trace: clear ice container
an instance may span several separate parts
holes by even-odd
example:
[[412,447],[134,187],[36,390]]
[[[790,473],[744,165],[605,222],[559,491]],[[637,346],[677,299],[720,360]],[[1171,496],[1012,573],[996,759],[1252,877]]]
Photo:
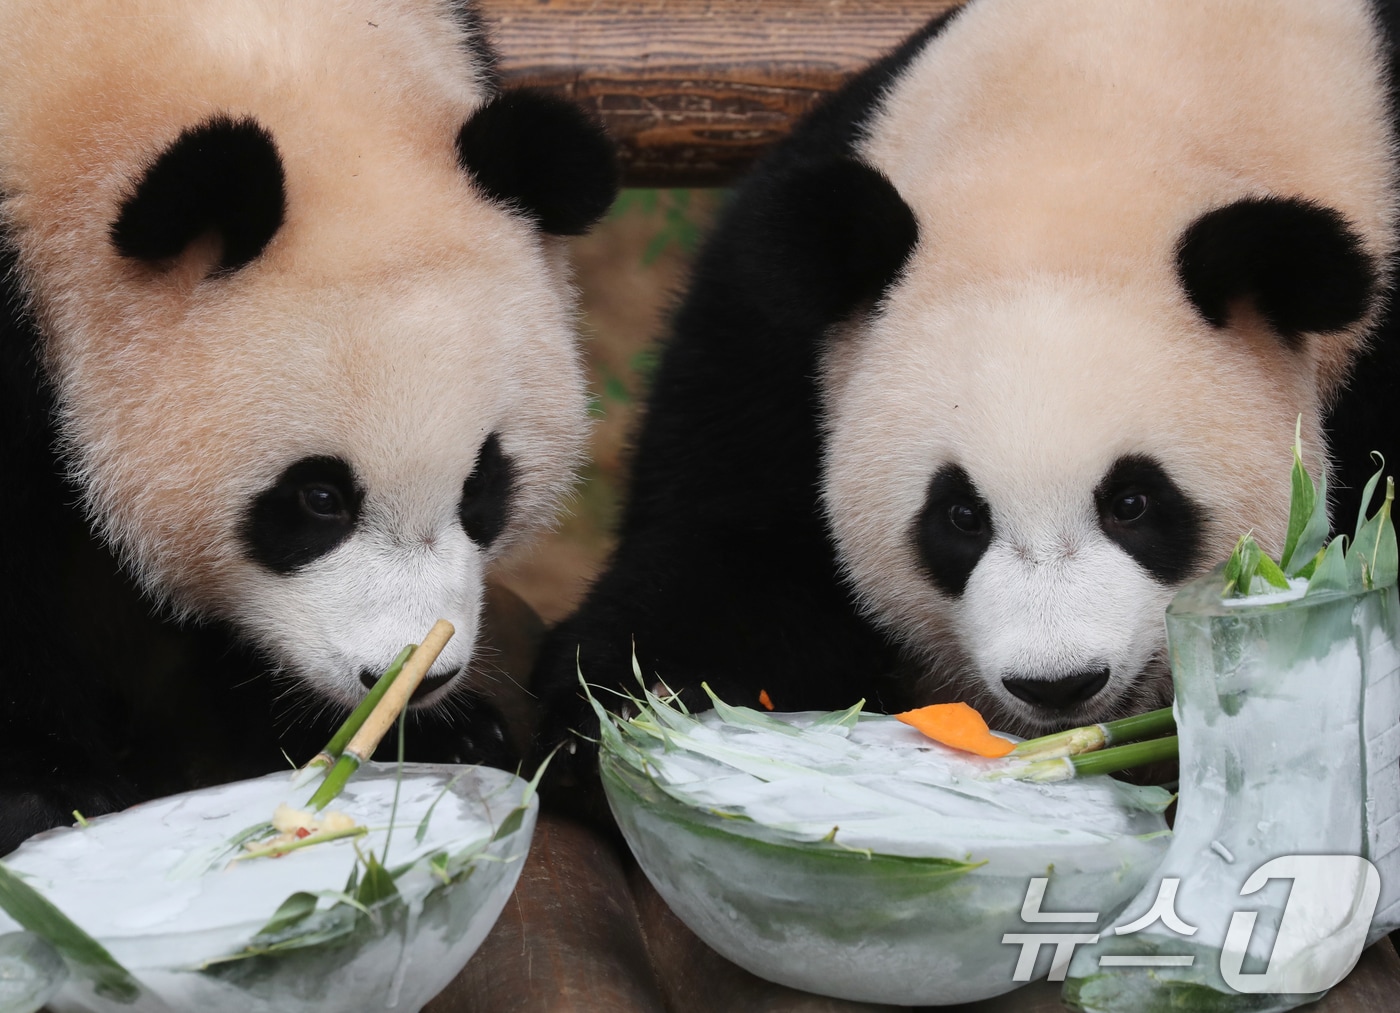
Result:
[[696,716],[669,714],[666,740],[621,751],[606,738],[600,767],[611,808],[643,872],[679,918],[715,951],[766,980],[851,1001],[943,1006],[1000,995],[1048,972],[1052,947],[1044,948],[1035,968],[1018,977],[1021,948],[1003,937],[1037,930],[1021,917],[1032,878],[1046,878],[1044,911],[1114,912],[1133,896],[1167,850],[1169,834],[1162,812],[1170,795],[1097,777],[1047,784],[983,778],[1001,762],[954,752],[887,716],[864,715],[850,727],[812,728],[821,714],[777,714],[761,719],[773,730],[731,725],[711,711]]
[[[1063,994],[1070,1008],[1098,1013],[1153,1013],[1170,1010],[1271,1012],[1318,999],[1368,943],[1400,924],[1400,655],[1397,651],[1397,589],[1323,594],[1264,603],[1221,601],[1218,572],[1186,586],[1168,608],[1167,623],[1180,745],[1180,793],[1172,843],[1160,867],[1095,945],[1076,949]],[[1174,888],[1173,918],[1152,917],[1165,891]],[[1347,856],[1361,856],[1374,865],[1378,877]],[[1294,907],[1288,931],[1281,931],[1288,907]]]
[[[397,895],[359,909],[341,902],[352,869],[366,870],[357,854],[384,856],[397,775],[394,764],[366,764],[332,805],[372,831],[364,837],[325,842],[278,857],[229,862],[228,841],[240,831],[269,819],[278,801],[297,805],[312,788],[292,788],[287,772],[157,800],[72,828],[37,834],[2,862],[96,940],[126,972],[95,974],[71,953],[55,974],[54,947],[39,942],[0,910],[0,959],[8,957],[16,984],[10,1007],[0,987],[0,1010],[29,1011],[23,995],[43,996],[51,1013],[358,1013],[378,1009],[414,1013],[445,987],[481,943],[510,896],[528,850],[538,804],[525,781],[498,769],[405,763],[385,867],[394,873]],[[279,905],[298,892],[317,896],[315,912],[280,933],[265,931]],[[44,982],[65,977],[56,995]]]

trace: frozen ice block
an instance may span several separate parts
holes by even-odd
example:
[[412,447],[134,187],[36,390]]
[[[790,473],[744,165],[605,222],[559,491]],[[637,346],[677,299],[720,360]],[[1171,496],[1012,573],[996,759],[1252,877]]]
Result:
[[[364,837],[324,842],[278,857],[234,861],[227,843],[245,828],[268,820],[279,802],[301,803],[312,789],[293,788],[287,772],[158,800],[76,827],[38,834],[3,863],[97,941],[124,971],[101,980],[68,958],[69,978],[47,1004],[54,1013],[156,1013],[197,1010],[207,1013],[347,1013],[381,1009],[414,1013],[447,984],[484,938],[513,889],[529,844],[537,803],[525,782],[503,770],[405,763],[390,837],[397,774],[393,764],[366,764],[333,805],[370,831]],[[364,855],[386,856],[397,894],[361,909],[343,901],[352,870],[364,881]],[[295,893],[315,901],[301,920],[269,930],[274,913]],[[0,934],[19,927],[0,910]]]
[[[1152,1013],[1159,1010],[1283,1011],[1316,999],[1349,968],[1362,947],[1400,923],[1400,655],[1397,651],[1397,596],[1395,587],[1364,592],[1325,592],[1284,601],[1222,600],[1218,573],[1187,585],[1170,604],[1167,621],[1180,741],[1181,790],[1172,843],[1159,869],[1096,944],[1076,950],[1063,993],[1070,1008],[1098,1013]],[[1169,906],[1177,919],[1158,917],[1143,925],[1165,889],[1176,891]]]
[[866,715],[844,722],[817,713],[768,715],[732,707],[733,723],[714,710],[694,717],[659,706],[653,714],[662,735],[651,739],[637,729],[605,730],[601,769],[609,801],[641,868],[677,915],[712,948],[763,978],[815,992],[860,1001],[912,1004],[957,1004],[1007,992],[1049,969],[1051,946],[1036,967],[1017,974],[1023,948],[1003,937],[1056,927],[1087,933],[1094,925],[1030,926],[1020,917],[1032,879],[1047,879],[1042,911],[1110,913],[1131,897],[1164,854],[1169,836],[1162,813],[1169,793],[1096,776],[1048,785],[989,777],[1007,764],[950,750],[890,716]]

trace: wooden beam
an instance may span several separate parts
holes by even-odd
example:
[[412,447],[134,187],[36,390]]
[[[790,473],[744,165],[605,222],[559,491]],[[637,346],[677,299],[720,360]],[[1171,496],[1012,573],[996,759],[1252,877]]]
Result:
[[713,186],[729,184],[763,149],[786,133],[796,119],[852,74],[957,0],[480,0],[480,6],[501,57],[501,69],[507,85],[529,85],[569,97],[597,113],[620,144],[626,186]]

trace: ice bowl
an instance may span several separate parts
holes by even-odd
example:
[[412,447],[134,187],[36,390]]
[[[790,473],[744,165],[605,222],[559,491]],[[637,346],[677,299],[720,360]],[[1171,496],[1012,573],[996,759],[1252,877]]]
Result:
[[[1162,813],[1172,797],[1160,788],[1140,788],[1100,776],[1046,784],[990,777],[1002,763],[947,749],[890,716],[862,714],[771,714],[730,706],[692,716],[651,695],[632,718],[604,719],[600,771],[612,810],[643,871],[676,914],[713,949],[762,978],[812,992],[857,1001],[913,1005],[955,1004],[1002,994],[1048,972],[1054,946],[1038,947],[1038,960],[1019,968],[1024,948],[1011,936],[1039,933],[1092,933],[1134,895],[1157,866],[1171,838]],[[1029,892],[1043,890],[1033,910],[1088,915],[1091,920],[1028,922],[1022,918]]]
[[[278,857],[248,857],[237,841],[248,828],[268,821],[279,801],[301,806],[312,789],[294,786],[286,772],[149,802],[120,813],[37,835],[3,860],[8,884],[0,896],[0,939],[9,940],[11,970],[58,979],[47,987],[22,979],[16,992],[45,997],[52,1013],[149,1013],[200,1010],[206,1013],[331,1013],[377,1009],[418,1011],[460,971],[494,923],[514,887],[529,847],[538,805],[531,783],[494,768],[422,764],[366,764],[329,808],[343,812],[368,833],[309,845]],[[0,986],[0,1011],[26,1013],[35,1005],[9,1005]],[[62,913],[57,922],[44,912],[44,900]]]

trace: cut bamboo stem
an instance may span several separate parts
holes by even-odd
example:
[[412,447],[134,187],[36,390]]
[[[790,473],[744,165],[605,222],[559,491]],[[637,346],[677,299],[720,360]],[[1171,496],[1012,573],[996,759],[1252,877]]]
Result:
[[1178,736],[1173,735],[1104,749],[1083,755],[1038,759],[1028,763],[1013,765],[1003,771],[999,771],[996,776],[1036,782],[1052,782],[1072,779],[1077,777],[1111,773],[1178,758]]
[[1112,745],[1153,737],[1176,729],[1172,708],[1166,707],[1143,714],[1068,730],[1024,741],[1018,744],[1011,755],[1018,759],[1043,760],[1079,755],[1099,750]]
[[374,752],[403,709],[454,632],[454,627],[447,620],[439,619],[402,667],[400,672],[345,747],[323,782],[308,802],[308,807],[317,812],[339,793],[352,775]]
[[340,756],[354,735],[362,726],[375,707],[399,675],[405,663],[418,646],[410,644],[403,649],[377,681],[365,697],[346,719],[324,748],[294,775],[294,785],[298,787],[309,782],[317,772],[333,765]]

